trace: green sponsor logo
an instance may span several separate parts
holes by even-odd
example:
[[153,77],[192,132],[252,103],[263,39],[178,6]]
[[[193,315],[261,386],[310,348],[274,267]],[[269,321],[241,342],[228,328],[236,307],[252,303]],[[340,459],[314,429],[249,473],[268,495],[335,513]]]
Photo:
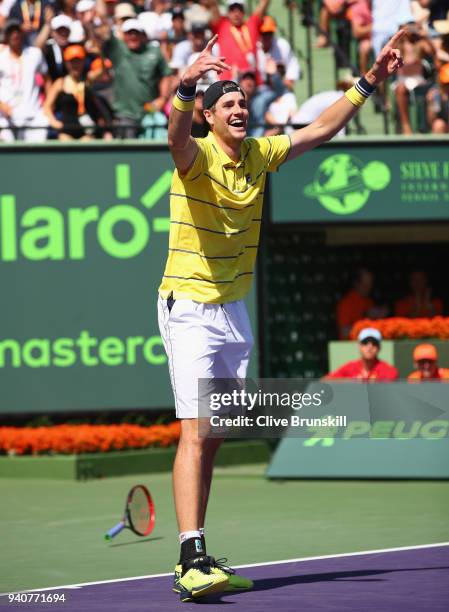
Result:
[[366,204],[372,191],[379,191],[385,189],[391,181],[391,174],[388,166],[380,161],[372,161],[366,164],[354,156],[344,153],[333,155],[325,159],[320,165],[314,177],[313,182],[304,188],[304,196],[317,199],[324,208],[337,215],[347,215],[355,213]]
[[125,338],[110,336],[103,338],[98,338],[91,334],[89,330],[82,330],[77,338],[65,337],[52,339],[46,338],[31,338],[21,343],[17,339],[9,338],[0,341],[0,368],[11,367],[18,368],[26,366],[32,368],[43,368],[52,367],[65,368],[80,365],[87,367],[106,366],[133,366],[142,361],[154,366],[166,364],[166,357],[161,337],[157,335],[148,337],[142,336],[133,336]]
[[434,419],[426,422],[416,421],[409,423],[402,421],[376,421],[372,422],[364,421],[351,421],[348,426],[339,431],[338,428],[316,427],[315,428],[309,427],[308,431],[313,434],[303,442],[303,447],[312,447],[316,446],[331,447],[334,445],[337,438],[344,440],[358,439],[362,438],[377,439],[396,439],[400,440],[421,438],[429,440],[438,439],[449,437],[449,421],[446,419]]
[[[139,204],[121,202],[110,206],[105,211],[96,205],[69,208],[64,211],[52,206],[42,206],[30,207],[20,215],[17,209],[16,197],[12,195],[0,195],[0,262],[15,262],[21,257],[32,261],[57,260],[82,260],[88,256],[86,245],[86,235],[92,236],[92,231],[99,246],[109,256],[120,259],[127,259],[135,257],[142,253],[149,243],[151,232],[168,232],[170,222],[168,217],[149,217],[147,211],[152,209],[170,189],[172,170],[166,170],[149,188],[140,198]],[[131,185],[130,168],[128,164],[118,164],[115,168],[115,183],[117,200],[131,200]]]

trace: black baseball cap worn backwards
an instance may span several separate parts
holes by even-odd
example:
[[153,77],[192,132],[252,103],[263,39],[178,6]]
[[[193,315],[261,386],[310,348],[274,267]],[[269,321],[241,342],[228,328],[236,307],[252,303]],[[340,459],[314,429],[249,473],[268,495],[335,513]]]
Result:
[[203,101],[203,109],[209,109],[217,102],[219,98],[228,93],[235,92],[240,92],[245,98],[245,94],[236,82],[228,80],[224,80],[222,81],[218,81],[209,86],[207,90],[205,91]]

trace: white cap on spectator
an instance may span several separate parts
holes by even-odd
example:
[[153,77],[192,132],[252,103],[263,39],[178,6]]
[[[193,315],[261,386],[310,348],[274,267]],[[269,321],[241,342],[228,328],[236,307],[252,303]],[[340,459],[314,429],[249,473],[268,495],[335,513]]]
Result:
[[73,21],[70,26],[70,30],[69,43],[80,43],[84,42],[85,38],[85,34],[84,29],[80,21]]
[[360,331],[360,332],[358,336],[358,341],[361,342],[369,338],[376,340],[380,343],[382,340],[382,335],[380,331],[378,329],[374,328],[365,328]]
[[70,30],[72,22],[72,19],[66,15],[62,14],[61,14],[52,18],[51,23],[51,27],[54,31],[60,28],[66,28]]
[[136,13],[134,8],[131,4],[127,3],[121,3],[116,6],[114,12],[114,17],[118,19],[131,18],[136,18]]
[[95,6],[95,1],[93,0],[79,0],[76,5],[76,11],[80,13],[86,12],[93,9]]
[[145,31],[140,22],[136,19],[129,19],[124,22],[124,23],[122,27],[122,32],[126,33],[133,30],[138,32],[145,33]]
[[226,4],[228,8],[229,7],[236,4],[240,5],[244,8],[245,4],[244,0],[226,0]]

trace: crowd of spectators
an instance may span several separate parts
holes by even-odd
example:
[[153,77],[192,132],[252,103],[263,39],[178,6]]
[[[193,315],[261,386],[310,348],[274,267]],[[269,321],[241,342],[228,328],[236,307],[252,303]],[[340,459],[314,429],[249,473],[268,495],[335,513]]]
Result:
[[[140,137],[161,140],[167,137],[167,121],[173,96],[183,72],[197,57],[213,34],[219,34],[214,51],[225,56],[232,69],[221,74],[208,73],[197,89],[193,134],[203,137],[209,129],[202,115],[202,94],[216,78],[238,80],[249,99],[251,115],[250,136],[278,134],[311,123],[322,110],[341,96],[353,83],[349,77],[341,79],[333,90],[319,92],[299,107],[294,88],[301,75],[298,59],[289,42],[280,34],[277,22],[270,14],[270,0],[254,0],[252,14],[242,0],[193,0],[0,0],[0,141],[17,140],[119,138]],[[380,91],[381,107],[390,109],[397,119],[398,131],[406,135],[418,131],[449,132],[449,0],[322,0],[320,4],[318,47],[328,46],[334,21],[346,23],[350,44],[357,46],[357,72],[362,75],[388,38],[400,27],[407,25],[407,32],[400,44],[404,62],[389,92]],[[416,121],[416,106],[421,109],[422,121]]]
[[[411,135],[415,131],[439,133],[447,133],[449,129],[449,0],[322,0],[319,21],[320,32],[316,43],[317,47],[327,47],[332,37],[332,22],[346,25],[347,36],[357,43],[358,65],[360,75],[365,73],[372,58],[377,55],[387,40],[401,27],[406,26],[407,31],[400,44],[404,65],[398,72],[392,86],[391,101],[383,91],[383,107],[393,111],[397,120],[398,132]],[[410,106],[416,109],[416,116],[423,115],[423,119],[411,120]]]
[[379,299],[375,286],[375,278],[372,271],[362,267],[355,272],[351,288],[344,294],[337,304],[336,311],[336,317],[339,339],[348,339],[353,324],[362,319],[382,319],[390,316],[410,318],[430,318],[443,315],[443,302],[440,298],[435,296],[425,270],[415,269],[410,272],[408,279],[408,290],[406,295],[389,304],[385,303],[385,300]]
[[15,140],[41,141],[47,138],[65,140],[103,138],[135,138],[166,139],[171,101],[184,71],[197,57],[213,34],[219,34],[214,51],[225,56],[232,69],[219,75],[211,72],[198,84],[192,131],[195,136],[205,136],[208,129],[202,113],[202,97],[205,90],[216,78],[238,80],[248,97],[251,111],[250,136],[283,131],[279,124],[287,124],[296,110],[294,87],[300,76],[299,63],[288,41],[279,35],[276,20],[267,14],[270,0],[260,0],[249,15],[243,0],[225,0],[221,6],[214,0],[0,0],[0,140],[8,142]]
[[[395,381],[399,379],[398,369],[387,362],[379,358],[383,340],[381,332],[375,328],[365,328],[360,331],[357,338],[359,354],[359,359],[349,361],[327,374],[324,379],[330,380],[347,379],[362,382]],[[410,382],[430,381],[449,381],[449,369],[440,367],[437,348],[433,344],[423,343],[416,346],[413,351],[413,358],[414,370],[406,376]]]

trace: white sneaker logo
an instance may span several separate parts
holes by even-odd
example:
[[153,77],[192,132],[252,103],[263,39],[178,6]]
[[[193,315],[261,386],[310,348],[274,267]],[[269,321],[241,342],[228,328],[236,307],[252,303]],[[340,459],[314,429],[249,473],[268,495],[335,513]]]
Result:
[[195,545],[196,551],[197,553],[201,553],[203,552],[202,543],[200,539],[195,539]]

